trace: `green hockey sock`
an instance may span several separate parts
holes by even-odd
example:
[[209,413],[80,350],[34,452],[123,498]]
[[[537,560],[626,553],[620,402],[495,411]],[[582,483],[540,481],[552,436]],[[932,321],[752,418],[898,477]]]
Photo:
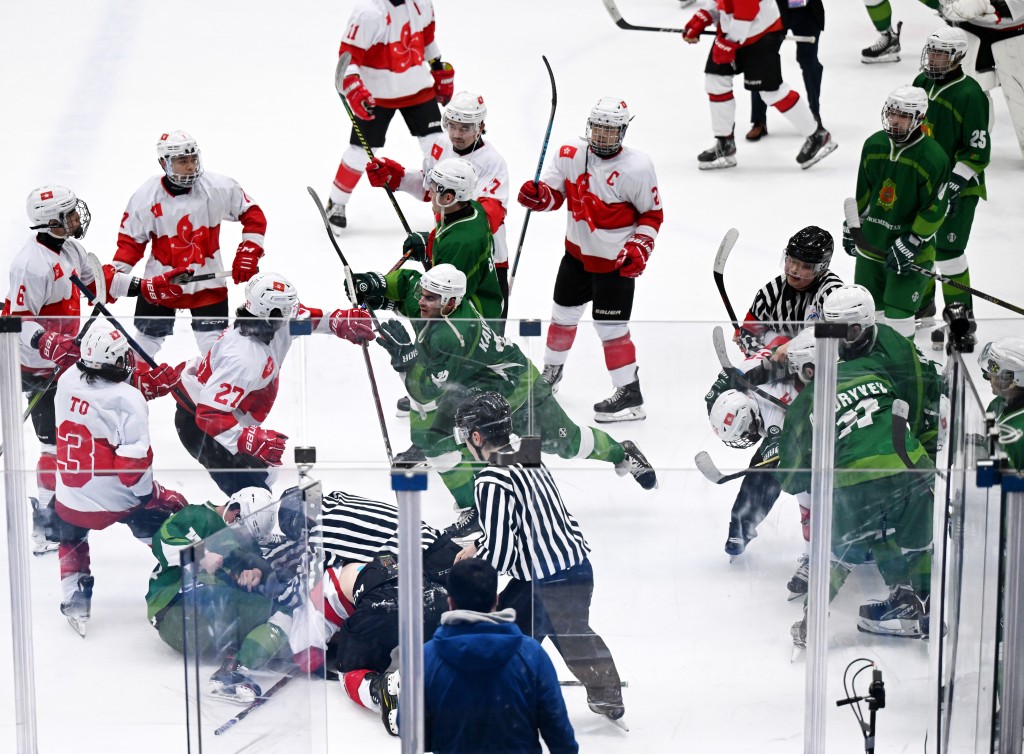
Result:
[[609,435],[603,431],[595,428],[582,427],[580,431],[592,431],[594,442],[594,450],[586,457],[589,459],[609,462],[613,464],[618,464],[624,459],[625,455],[622,445],[615,440]]
[[867,4],[871,0],[866,0],[867,10],[870,18],[876,29],[880,32],[884,32],[891,27],[892,16],[890,2],[886,0],[876,4]]
[[447,488],[454,498],[458,507],[463,509],[472,507],[474,503],[473,483],[475,475],[473,462],[462,461],[451,470],[440,473],[441,478]]
[[277,625],[268,622],[260,625],[250,631],[246,636],[236,658],[239,664],[251,669],[259,668],[266,664],[287,643],[287,633]]
[[932,557],[932,549],[911,551],[906,554],[906,558],[909,564],[910,582],[915,592],[922,600],[930,595],[931,585]]
[[[968,309],[973,310],[973,302],[971,294],[953,286],[943,283],[942,288],[944,300],[947,305],[956,302],[962,302]],[[947,276],[951,280],[964,285],[970,285],[970,275],[969,270],[965,270],[964,272]]]
[[911,577],[908,561],[902,550],[891,535],[883,539],[877,540],[872,543],[872,552],[878,569],[885,583],[890,589],[900,585],[911,583]]

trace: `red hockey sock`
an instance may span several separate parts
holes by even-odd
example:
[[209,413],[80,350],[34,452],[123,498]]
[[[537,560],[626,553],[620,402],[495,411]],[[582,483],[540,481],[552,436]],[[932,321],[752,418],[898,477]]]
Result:
[[636,349],[628,332],[626,335],[603,342],[604,355],[607,368],[610,372],[636,363]]
[[369,694],[369,680],[367,676],[374,672],[367,669],[362,669],[358,670],[350,671],[344,673],[343,680],[346,692],[351,699],[357,704],[372,709],[376,709]]
[[577,330],[577,325],[563,325],[551,323],[548,330],[546,345],[551,351],[562,352],[570,350],[573,344]]
[[89,544],[87,540],[78,540],[69,542],[60,542],[58,550],[61,579],[66,578],[75,574],[89,574],[91,561]]
[[353,169],[341,161],[339,165],[334,182],[335,187],[346,193],[352,193],[363,174],[361,170],[359,171]]

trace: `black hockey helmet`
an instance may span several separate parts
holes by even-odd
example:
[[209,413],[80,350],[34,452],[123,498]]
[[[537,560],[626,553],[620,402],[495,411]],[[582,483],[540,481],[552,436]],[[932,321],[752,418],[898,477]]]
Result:
[[455,415],[455,438],[458,444],[466,443],[474,431],[479,432],[487,444],[502,446],[508,443],[512,431],[511,408],[506,399],[497,392],[491,391],[474,394],[461,404]]
[[814,274],[819,277],[828,267],[834,250],[834,241],[832,235],[827,231],[817,226],[806,226],[798,231],[789,239],[786,249],[786,255],[794,259],[814,265]]

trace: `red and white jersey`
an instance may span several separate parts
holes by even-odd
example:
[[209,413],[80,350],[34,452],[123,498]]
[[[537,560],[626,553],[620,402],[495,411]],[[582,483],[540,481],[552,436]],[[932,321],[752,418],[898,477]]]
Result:
[[743,46],[751,44],[768,32],[784,30],[776,0],[715,0],[714,3],[703,3],[718,27],[719,33]]
[[441,57],[434,37],[434,13],[431,0],[409,0],[397,6],[385,0],[357,0],[340,46],[339,55],[349,51],[353,59],[344,75],[359,75],[379,106],[391,108],[399,108],[426,102],[434,98],[434,80],[426,61]]
[[349,597],[345,595],[341,582],[341,566],[326,568],[322,580],[318,582],[311,592],[309,601],[301,604],[293,613],[291,627],[288,632],[290,649],[295,653],[311,648],[324,648],[332,636],[343,627],[344,621],[354,613],[355,609]]
[[[25,244],[15,257],[10,268],[10,286],[3,308],[3,316],[19,316],[38,323],[46,330],[74,336],[78,334],[81,303],[81,293],[69,279],[72,274],[88,285],[94,284],[94,279],[86,263],[86,251],[80,242],[70,238],[65,239],[58,253],[40,243],[34,235]],[[23,371],[34,374],[50,374],[55,367],[54,363],[41,357],[37,350],[26,344],[23,338],[20,353]]]
[[468,154],[460,154],[456,152],[447,134],[437,134],[423,162],[422,169],[418,172],[407,171],[401,182],[400,189],[417,196],[427,198],[427,174],[440,161],[451,158],[463,158],[474,166],[478,178],[473,198],[480,202],[486,212],[490,228],[494,237],[494,248],[492,257],[496,265],[508,264],[508,249],[505,225],[509,196],[509,176],[507,163],[488,140]]
[[656,239],[663,220],[663,212],[653,163],[646,153],[625,146],[614,157],[602,158],[590,152],[587,140],[577,138],[562,145],[549,161],[542,175],[542,181],[565,198],[568,211],[566,238],[566,252],[583,262],[585,271],[598,273],[614,271],[616,259],[625,242],[635,233],[642,233]]
[[[267,220],[262,211],[235,180],[225,176],[204,172],[188,193],[173,195],[166,189],[164,176],[156,176],[146,181],[132,196],[122,218],[113,267],[127,273],[143,258],[147,244],[153,243],[143,277],[151,278],[178,266],[187,266],[198,274],[218,272],[225,269],[219,238],[221,222],[225,220],[242,222],[242,241],[251,241],[263,248]],[[223,301],[227,296],[227,283],[223,278],[183,285],[184,293],[174,308],[195,308]]]
[[[766,433],[769,427],[773,426],[781,429],[784,423],[786,411],[772,402],[756,391],[750,390],[744,392],[757,403],[762,419],[762,426]],[[796,383],[789,380],[768,382],[759,386],[762,391],[778,399],[787,406],[791,404],[799,394],[802,384]],[[764,348],[752,356],[745,358],[738,367],[743,374],[762,364],[763,359],[772,357],[772,350]]]
[[141,392],[127,382],[116,383],[96,378],[91,385],[82,371],[71,367],[58,380],[55,402],[55,418],[57,433],[57,475],[56,498],[62,517],[74,524],[102,528],[123,517],[124,513],[139,505],[141,498],[153,492],[152,453],[148,423],[149,416],[147,403]]

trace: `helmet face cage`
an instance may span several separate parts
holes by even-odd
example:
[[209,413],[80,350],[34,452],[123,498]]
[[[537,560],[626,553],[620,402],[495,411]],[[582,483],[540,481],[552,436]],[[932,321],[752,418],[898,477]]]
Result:
[[59,229],[63,230],[65,236],[80,239],[85,236],[91,221],[91,214],[86,203],[82,200],[76,197],[75,193],[66,187],[57,185],[51,185],[38,188],[30,192],[26,204],[27,212],[31,222],[30,229],[47,232],[55,237],[62,237],[53,232]]
[[263,488],[249,487],[241,490],[232,495],[225,509],[225,514],[235,510],[238,514],[238,519],[252,537],[262,544],[270,541],[278,529],[278,513],[279,503],[272,500],[271,493]]
[[922,89],[915,87],[901,87],[889,95],[881,111],[881,120],[883,128],[892,141],[896,143],[903,143],[912,137],[918,130],[923,122],[927,111],[928,103],[927,95]]
[[959,29],[952,27],[943,27],[933,32],[928,38],[922,50],[920,62],[921,69],[929,79],[940,79],[956,68],[966,56],[968,49],[968,41],[965,34]]
[[621,148],[631,117],[626,102],[605,96],[592,109],[587,121],[586,138],[591,150],[599,156],[610,156],[616,154]]
[[994,392],[1000,394],[1013,388],[1024,388],[1024,339],[1012,337],[1007,337],[993,342],[987,343],[979,355],[978,362],[982,370],[982,375],[991,385]]
[[[201,152],[195,139],[185,131],[174,131],[162,135],[157,144],[158,159],[163,167],[168,181],[174,185],[183,188],[191,188],[203,173]],[[177,173],[174,169],[175,158],[195,157],[195,171],[191,173]]]

